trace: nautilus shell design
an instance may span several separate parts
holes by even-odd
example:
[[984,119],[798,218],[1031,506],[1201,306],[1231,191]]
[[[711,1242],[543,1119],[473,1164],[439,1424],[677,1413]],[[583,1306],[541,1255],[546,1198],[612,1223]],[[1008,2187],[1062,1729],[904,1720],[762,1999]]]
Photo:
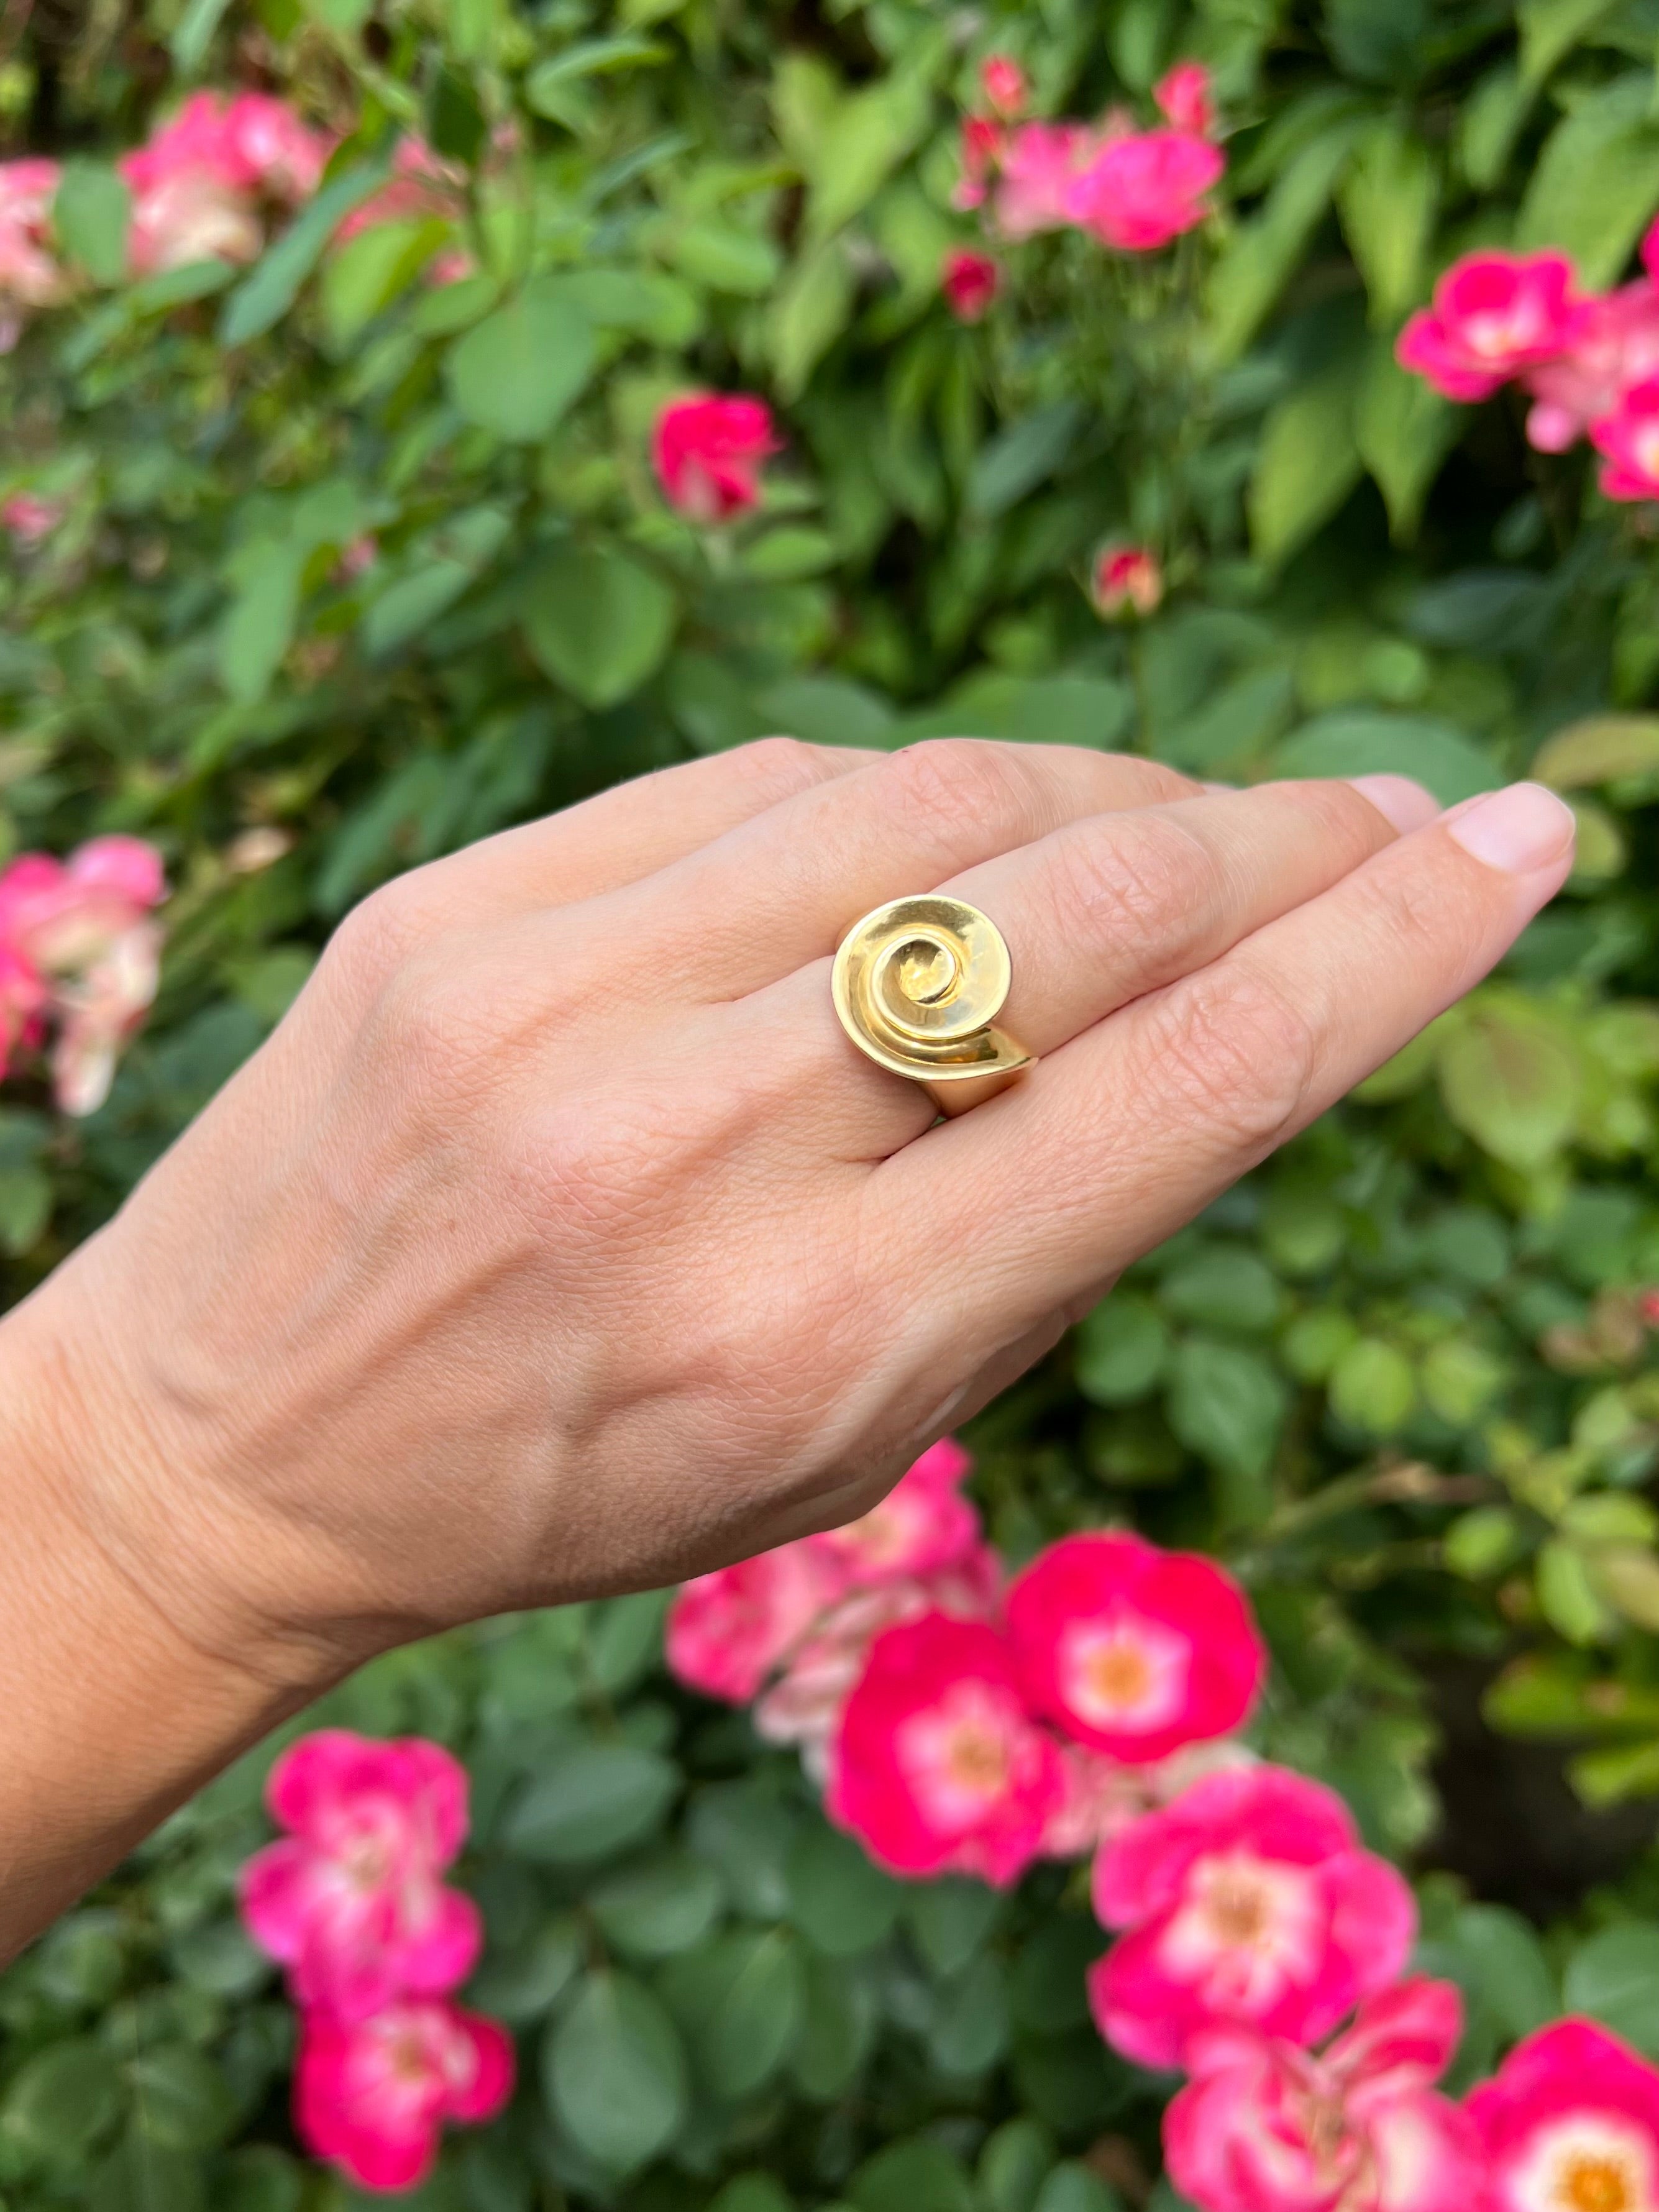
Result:
[[896,1074],[932,1083],[1012,1072],[1030,1065],[1033,1057],[994,1025],[1011,986],[1011,963],[1007,946],[994,924],[975,907],[951,897],[929,895],[896,899],[876,908],[852,926],[838,950],[832,971],[832,991],[838,1018],[855,1044],[872,1060]]

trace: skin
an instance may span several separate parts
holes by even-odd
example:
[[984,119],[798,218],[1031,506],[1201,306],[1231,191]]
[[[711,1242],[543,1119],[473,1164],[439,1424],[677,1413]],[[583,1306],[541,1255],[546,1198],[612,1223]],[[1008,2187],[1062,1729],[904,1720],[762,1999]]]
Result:
[[[693,1574],[866,1510],[921,1448],[1037,1358],[1121,1272],[1392,1054],[1491,967],[1570,869],[1571,815],[1528,786],[1447,816],[1402,778],[1208,791],[1150,763],[1076,750],[943,740],[881,757],[772,740],[647,779],[409,874],[349,916],[288,1018],[100,1233],[0,1326],[0,1689],[12,1722],[0,1777],[0,1948],[22,1942],[193,1788],[275,1723],[377,1651],[459,1621]],[[836,1025],[828,971],[841,929],[882,899],[941,886],[985,908],[1011,944],[1015,982],[1002,1019],[1041,1060],[1012,1087],[945,1123],[922,1091],[865,1060]]]

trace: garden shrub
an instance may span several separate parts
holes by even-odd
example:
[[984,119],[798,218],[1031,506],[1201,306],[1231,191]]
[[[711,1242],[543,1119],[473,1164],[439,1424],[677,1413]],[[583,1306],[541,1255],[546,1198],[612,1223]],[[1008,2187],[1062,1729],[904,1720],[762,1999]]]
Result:
[[[774,731],[884,748],[945,732],[1138,748],[1206,778],[1407,771],[1449,802],[1530,772],[1570,797],[1581,823],[1577,872],[1491,982],[1124,1280],[1054,1356],[972,1424],[973,1495],[1006,1561],[1104,1523],[1223,1558],[1249,1592],[1272,1659],[1255,1748],[1336,1790],[1418,1887],[1420,1966],[1466,1994],[1455,2094],[1563,2009],[1589,2015],[1659,2058],[1659,1602],[1656,919],[1659,577],[1647,507],[1515,387],[1460,403],[1396,361],[1401,329],[1468,255],[1565,252],[1584,289],[1625,283],[1659,201],[1652,22],[1641,0],[1059,0],[946,12],[915,0],[46,0],[0,12],[0,122],[7,158],[51,157],[2,208],[0,828],[6,855],[143,840],[167,869],[159,995],[102,1103],[52,1069],[0,971],[11,1072],[0,1108],[0,1245],[19,1296],[94,1227],[282,1014],[339,915],[396,871],[623,776]],[[1085,1975],[1103,1944],[1077,1869],[1041,1865],[1006,1892],[961,1875],[897,1881],[824,1819],[794,1754],[665,1674],[656,1595],[485,1625],[379,1661],[305,1723],[434,1739],[466,1765],[472,1837],[452,1878],[479,1905],[488,1942],[465,2002],[514,2031],[521,2086],[504,2118],[453,2136],[420,2203],[497,2212],[568,2203],[648,2211],[1171,2212],[1158,2127],[1173,2083],[1108,2051],[1090,2022]],[[259,1799],[273,1745],[216,1781],[0,1978],[0,2203],[118,2212],[342,2212],[350,2189],[301,2157],[288,2113],[294,2021],[234,1911],[238,1869],[272,1834]],[[1108,242],[1121,198],[1014,241],[1006,113],[1157,126],[1156,86],[1194,144],[1176,224]],[[750,456],[757,501],[686,493],[653,432],[688,393],[762,401],[777,449]],[[261,94],[273,141],[179,212],[153,149],[223,125],[229,91]]]

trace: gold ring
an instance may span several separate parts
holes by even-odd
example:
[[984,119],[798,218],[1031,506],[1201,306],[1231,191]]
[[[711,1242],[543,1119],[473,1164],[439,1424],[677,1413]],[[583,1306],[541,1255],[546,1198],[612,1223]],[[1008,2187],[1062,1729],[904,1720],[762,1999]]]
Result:
[[852,1042],[872,1060],[897,1075],[933,1086],[1011,1076],[1032,1064],[1034,1057],[994,1024],[1012,984],[1012,963],[1006,942],[990,918],[964,902],[935,894],[888,901],[853,924],[836,953],[831,991],[837,1016]]

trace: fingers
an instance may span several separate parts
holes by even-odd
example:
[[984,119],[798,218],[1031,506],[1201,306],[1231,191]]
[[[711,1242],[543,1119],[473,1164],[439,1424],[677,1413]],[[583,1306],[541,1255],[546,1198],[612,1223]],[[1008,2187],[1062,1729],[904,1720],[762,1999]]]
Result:
[[[1218,957],[1244,936],[1322,892],[1406,831],[1431,820],[1440,811],[1430,793],[1405,777],[1382,777],[1358,784],[1330,781],[1274,783],[1073,823],[1039,843],[967,872],[943,888],[992,915],[1012,948],[1013,981],[999,1023],[1030,1053],[1045,1055],[1132,1000]],[[940,1104],[952,1115],[969,1109],[1001,1086],[997,1079],[940,1085]]]
[[642,776],[562,811],[493,836],[398,879],[398,898],[429,913],[434,923],[470,926],[533,908],[568,905],[641,880],[783,802],[868,767],[884,756],[865,750],[812,745],[788,737],[775,737]]
[[1198,787],[1152,761],[1074,748],[950,739],[928,741],[804,792],[693,854],[641,887],[625,922],[645,943],[672,948],[678,988],[726,1000],[741,997],[833,951],[846,928],[863,913],[887,898],[931,889],[961,871],[1088,816],[1190,795]]
[[[1127,1006],[1049,1055],[1015,1089],[889,1158],[875,1173],[885,1234],[913,1267],[915,1310],[933,1344],[994,1342],[1154,1244],[1375,1069],[1489,970],[1571,870],[1573,832],[1570,811],[1541,787],[1524,785],[1478,798],[1391,845],[1326,891],[1246,937],[1220,958]],[[998,1193],[997,1203],[963,1205],[963,1194]]]

